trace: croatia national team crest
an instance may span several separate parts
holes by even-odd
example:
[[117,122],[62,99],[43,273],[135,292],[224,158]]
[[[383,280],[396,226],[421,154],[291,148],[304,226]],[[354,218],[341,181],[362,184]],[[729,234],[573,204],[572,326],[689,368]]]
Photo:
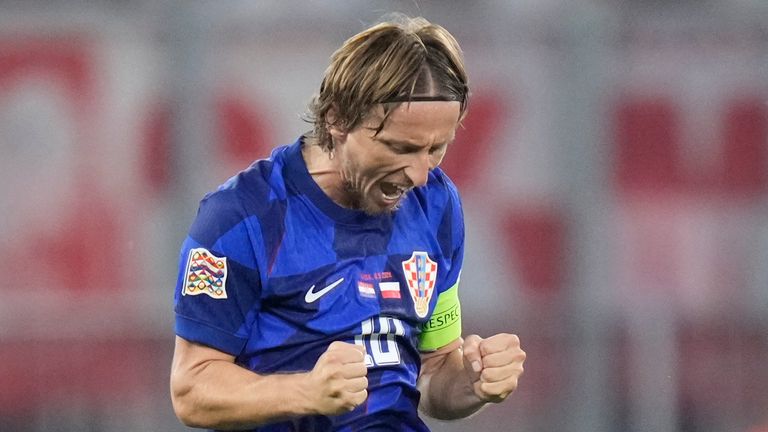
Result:
[[434,291],[437,274],[437,263],[430,259],[426,252],[414,251],[410,259],[402,262],[404,274],[414,305],[417,316],[421,318],[426,317],[429,307],[429,303]]
[[196,295],[205,294],[215,299],[227,299],[226,288],[227,266],[225,257],[221,258],[214,255],[204,248],[195,248],[190,250],[188,262],[185,275],[184,284],[183,295]]

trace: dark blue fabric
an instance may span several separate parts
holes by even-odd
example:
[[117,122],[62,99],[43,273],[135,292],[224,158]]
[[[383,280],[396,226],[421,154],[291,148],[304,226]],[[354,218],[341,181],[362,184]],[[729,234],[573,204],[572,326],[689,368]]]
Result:
[[[455,284],[460,274],[464,239],[463,218],[456,188],[439,168],[431,171],[427,185],[409,192],[396,212],[377,216],[341,207],[328,198],[309,175],[301,154],[301,141],[274,150],[268,159],[258,161],[203,199],[180,255],[179,282],[175,291],[176,331],[179,336],[212,347],[235,356],[238,363],[258,373],[308,372],[333,340],[365,345],[371,363],[368,370],[369,392],[367,402],[351,413],[335,417],[315,416],[262,426],[257,431],[428,431],[417,412],[419,398],[416,383],[420,367],[418,344],[420,325],[428,321],[439,294]],[[204,248],[217,258],[227,258],[226,298],[184,294],[184,282],[191,249]],[[416,251],[426,252],[437,265],[436,283],[426,316],[417,316],[403,265]],[[342,280],[332,289],[314,301],[308,302],[305,295],[311,288],[314,292]],[[382,297],[381,284],[400,286],[398,295]]]

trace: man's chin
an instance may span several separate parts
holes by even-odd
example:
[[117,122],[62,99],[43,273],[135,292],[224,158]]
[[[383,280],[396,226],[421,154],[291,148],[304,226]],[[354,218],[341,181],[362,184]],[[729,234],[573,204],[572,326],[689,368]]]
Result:
[[362,193],[355,191],[350,187],[348,187],[351,196],[350,203],[350,207],[362,211],[368,215],[373,216],[378,216],[390,214],[398,210],[401,206],[404,196],[399,197],[396,201],[391,201],[384,199],[375,199],[379,197],[368,195],[363,195]]
[[372,202],[366,202],[364,207],[360,209],[370,216],[380,216],[390,214],[396,212],[401,206],[402,200],[399,200],[393,204],[389,205],[384,205]]

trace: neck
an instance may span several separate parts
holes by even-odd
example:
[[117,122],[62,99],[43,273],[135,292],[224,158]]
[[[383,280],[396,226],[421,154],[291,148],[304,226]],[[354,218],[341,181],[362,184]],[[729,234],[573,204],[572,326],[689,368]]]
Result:
[[339,166],[337,159],[331,159],[329,152],[323,149],[318,145],[306,141],[302,147],[302,155],[306,164],[309,173],[313,179],[325,194],[335,202],[342,206],[347,207],[344,200],[345,192]]

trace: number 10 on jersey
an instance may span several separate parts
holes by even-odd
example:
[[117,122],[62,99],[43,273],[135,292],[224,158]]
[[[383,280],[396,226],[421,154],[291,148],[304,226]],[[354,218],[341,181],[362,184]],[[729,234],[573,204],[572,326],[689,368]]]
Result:
[[355,344],[363,346],[366,350],[365,362],[367,367],[399,364],[401,360],[398,346],[395,340],[395,336],[405,336],[405,330],[403,324],[398,318],[381,316],[368,319],[361,323],[362,330],[360,335],[355,336]]

